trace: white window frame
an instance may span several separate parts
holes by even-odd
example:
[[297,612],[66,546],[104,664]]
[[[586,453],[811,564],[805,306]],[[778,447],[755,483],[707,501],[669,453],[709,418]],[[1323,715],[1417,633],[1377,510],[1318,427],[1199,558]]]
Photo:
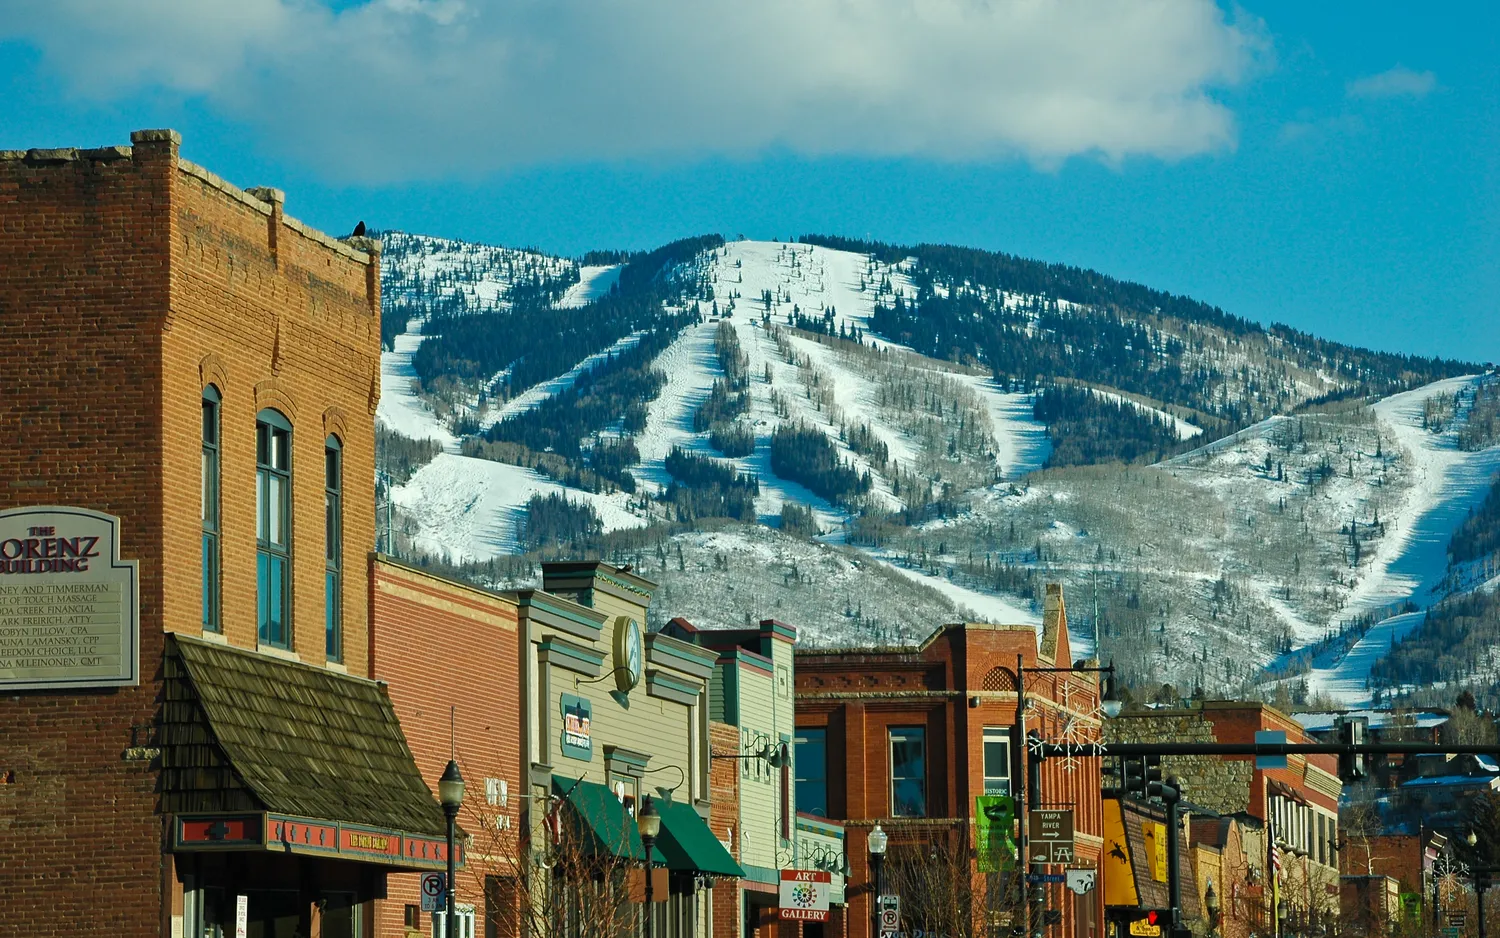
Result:
[[[1011,730],[1007,727],[985,726],[982,731],[981,749],[980,756],[984,794],[1011,794],[1013,782],[1011,775],[1012,762],[1011,743]],[[997,779],[1001,776],[990,776],[988,770],[987,746],[994,741],[1002,742],[1005,748],[1004,768],[1006,773],[1003,777],[1005,782],[1004,791],[991,791],[990,784],[991,779]]]

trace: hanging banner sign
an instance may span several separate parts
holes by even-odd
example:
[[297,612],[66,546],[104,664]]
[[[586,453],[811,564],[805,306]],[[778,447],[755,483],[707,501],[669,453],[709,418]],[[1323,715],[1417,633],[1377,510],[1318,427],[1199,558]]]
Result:
[[975,819],[977,835],[979,873],[991,873],[1014,868],[1017,849],[1014,841],[1015,807],[1013,799],[1006,795],[976,795]]
[[561,746],[562,752],[565,756],[586,761],[592,760],[592,748],[591,721],[592,717],[591,703],[587,699],[571,694],[561,694],[562,719],[563,723]]
[[16,689],[57,689],[139,685],[138,562],[120,558],[120,518],[83,508],[47,506],[0,511],[0,692]]
[[831,874],[826,871],[786,869],[780,871],[779,907],[779,918],[786,920],[826,922],[829,917]]

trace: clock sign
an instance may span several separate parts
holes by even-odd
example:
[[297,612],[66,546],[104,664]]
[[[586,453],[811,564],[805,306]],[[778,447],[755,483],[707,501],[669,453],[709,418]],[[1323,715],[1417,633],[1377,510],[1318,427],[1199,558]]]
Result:
[[614,623],[614,661],[616,681],[620,691],[627,693],[638,685],[642,676],[644,653],[641,627],[637,621],[627,616],[617,616]]

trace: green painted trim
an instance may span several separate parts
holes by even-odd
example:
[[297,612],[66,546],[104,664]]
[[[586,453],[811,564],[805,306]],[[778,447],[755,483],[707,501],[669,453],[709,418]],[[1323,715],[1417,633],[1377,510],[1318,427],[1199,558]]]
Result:
[[745,872],[744,878],[756,882],[780,886],[780,870],[740,863]]
[[794,627],[784,623],[776,622],[771,622],[770,633],[775,636],[789,641],[795,643],[797,639],[797,631]]
[[740,721],[740,689],[737,671],[737,666],[733,667],[726,667],[724,681],[723,706],[724,722],[738,727]]
[[[652,755],[610,744],[606,744],[604,748],[606,764],[609,771],[615,771],[614,766],[618,764],[622,767],[622,773],[639,777],[647,767]],[[635,772],[623,771],[623,769],[633,769],[640,770]]]
[[564,641],[554,636],[549,636],[539,643],[539,659],[549,664],[584,674],[591,677],[598,676],[606,656],[593,650]]
[[[562,606],[538,599],[537,592],[528,597],[519,598],[519,604],[532,606],[593,629],[602,631],[604,621],[607,617],[602,613],[598,613],[598,620],[579,614]],[[542,593],[547,597],[558,601],[566,601],[559,597],[553,597],[549,594]]]
[[647,670],[645,680],[648,695],[662,698],[690,706],[696,703],[702,692],[703,685],[685,682],[661,671]]
[[734,659],[738,664],[748,666],[763,672],[768,676],[774,676],[774,662],[771,658],[743,649],[736,649],[732,654]]
[[647,634],[647,650],[649,659],[662,659],[658,663],[668,665],[697,677],[706,677],[711,673],[720,656],[716,650],[704,648],[658,632]]

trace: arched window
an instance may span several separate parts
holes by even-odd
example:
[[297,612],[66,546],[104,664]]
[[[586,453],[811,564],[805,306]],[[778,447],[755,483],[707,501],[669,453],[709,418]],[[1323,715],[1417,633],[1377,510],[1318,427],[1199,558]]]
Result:
[[201,626],[206,631],[221,632],[220,551],[220,393],[212,384],[202,390],[201,518]]
[[342,471],[342,452],[340,442],[336,436],[330,435],[325,439],[325,652],[327,660],[337,662],[343,660],[342,633],[341,573],[343,552],[341,483]]
[[290,595],[291,561],[291,423],[278,411],[266,408],[257,415],[256,440],[257,486],[256,492],[257,528],[257,597],[258,639],[260,643],[281,648],[291,648]]

